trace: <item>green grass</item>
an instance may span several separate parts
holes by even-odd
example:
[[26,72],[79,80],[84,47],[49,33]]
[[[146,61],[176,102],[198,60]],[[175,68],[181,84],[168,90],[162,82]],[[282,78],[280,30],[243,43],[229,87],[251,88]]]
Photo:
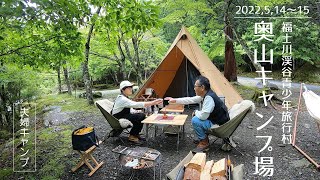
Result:
[[[77,162],[76,158],[70,156],[72,152],[71,141],[71,135],[73,127],[68,125],[64,125],[62,126],[58,126],[54,128],[42,128],[37,131],[37,148],[36,146],[37,154],[37,173],[25,173],[20,175],[23,176],[27,179],[46,179],[50,180],[56,179],[60,179],[65,172],[67,167],[71,167]],[[7,167],[3,167],[0,171],[0,179],[11,178],[15,176],[16,174],[13,175],[12,166]],[[34,154],[34,145],[30,139],[28,143],[24,148],[29,150],[28,154],[31,158]],[[12,148],[2,152],[1,161],[11,161],[9,157],[12,150]],[[15,162],[19,163],[20,157],[16,155],[15,158]],[[22,150],[17,148],[16,154],[21,154]],[[29,137],[33,137],[35,132],[30,132]],[[22,137],[15,139],[15,142],[18,143]],[[11,165],[11,163],[7,163]]]
[[[45,107],[52,106],[61,106],[63,112],[64,111],[69,111],[78,112],[82,111],[87,112],[92,112],[97,111],[97,108],[93,105],[89,105],[86,100],[87,99],[78,98],[74,98],[76,97],[65,94],[60,94],[56,95],[47,95],[42,97],[35,102],[36,104],[36,109],[37,113],[42,112],[42,111]],[[35,111],[30,111],[33,112]]]
[[39,171],[39,176],[43,179],[58,179],[65,173],[65,169],[69,162],[75,162],[76,160],[71,159],[65,157],[71,154],[72,150],[71,145],[71,140],[72,126],[58,126],[62,129],[60,131],[56,131],[51,128],[44,129],[39,132],[39,136],[40,142],[44,142],[37,146],[40,148],[45,149],[50,152],[41,154],[41,156],[44,160],[43,165]]
[[241,96],[242,98],[247,100],[251,100],[255,92],[256,88],[254,87],[252,87],[240,85],[233,84],[233,86]]
[[9,176],[13,174],[13,170],[11,166],[10,168],[6,168],[0,169],[0,179],[4,179]]
[[4,129],[3,129],[1,130],[0,131],[0,139],[7,139],[13,136],[12,135],[9,131],[8,131]]

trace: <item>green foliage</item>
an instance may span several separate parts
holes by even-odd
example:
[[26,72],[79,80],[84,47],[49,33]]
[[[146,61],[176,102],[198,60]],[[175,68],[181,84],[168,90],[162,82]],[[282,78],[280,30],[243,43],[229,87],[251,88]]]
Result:
[[[207,1],[202,0],[198,1],[188,0],[177,1],[169,0],[164,2],[160,1],[158,2],[160,7],[162,8],[161,15],[163,23],[162,31],[163,35],[167,42],[172,42],[181,28],[181,26],[192,27],[195,31],[193,32],[201,32],[202,35],[206,34],[207,30],[213,28],[213,26],[217,24],[213,20],[216,16],[216,14],[211,7],[207,5]],[[195,38],[198,39],[198,37]],[[196,34],[191,34],[194,35]]]
[[140,48],[141,48],[140,52],[140,56],[142,61],[142,66],[144,66],[144,70],[148,72],[146,73],[151,73],[160,63],[161,62],[164,55],[168,49],[169,48],[169,44],[164,42],[160,37],[156,37],[152,36],[153,35],[149,33],[145,35],[145,41],[141,42]]
[[[320,61],[319,57],[320,39],[319,30],[319,25],[311,21],[304,19],[295,19],[293,18],[289,21],[292,22],[293,28],[292,32],[287,33],[289,37],[292,47],[293,56],[295,60],[301,60],[306,61],[312,64],[318,61]],[[281,57],[282,55],[283,42],[285,42],[285,33],[282,32],[283,23],[288,21],[283,19],[277,19],[271,20],[265,22],[271,22],[273,27],[273,33],[274,37],[272,42],[263,41],[261,42],[254,41],[254,24],[249,25],[247,29],[242,37],[250,48],[252,51],[257,48],[257,52],[262,52],[261,46],[264,42],[266,45],[266,49],[273,49],[273,54],[275,63],[281,63],[282,61]],[[293,13],[288,13],[284,16],[301,16],[301,15]],[[241,49],[241,47],[237,47],[237,49]]]
[[12,137],[12,134],[8,131],[4,129],[0,130],[0,139],[3,139],[4,140],[9,138]]
[[39,88],[41,81],[39,81],[40,78],[38,74],[34,71],[33,71],[31,67],[27,66],[22,67],[22,68],[16,65],[12,64],[7,64],[4,68],[1,74],[0,75],[0,85],[4,85],[9,93],[13,95],[9,96],[12,98],[11,101],[14,102],[17,100],[29,100],[36,96],[40,91]]
[[4,178],[8,177],[13,174],[13,171],[11,167],[10,168],[6,168],[0,169],[0,179],[6,179]]
[[256,5],[261,7],[268,6],[274,6],[284,4],[288,5],[288,4],[292,3],[293,0],[270,0],[266,1],[256,0],[248,0],[252,3]]

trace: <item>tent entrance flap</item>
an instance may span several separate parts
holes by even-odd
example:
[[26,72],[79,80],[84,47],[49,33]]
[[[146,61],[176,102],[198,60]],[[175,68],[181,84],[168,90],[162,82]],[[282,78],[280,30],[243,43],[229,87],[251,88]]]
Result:
[[177,71],[175,76],[165,94],[164,97],[190,97],[195,96],[194,88],[194,84],[198,75],[200,75],[200,73],[189,60],[185,57],[184,58]]

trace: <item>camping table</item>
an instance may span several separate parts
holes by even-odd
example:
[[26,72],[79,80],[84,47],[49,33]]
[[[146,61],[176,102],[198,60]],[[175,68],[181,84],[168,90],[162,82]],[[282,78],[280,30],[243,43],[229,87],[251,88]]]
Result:
[[[119,154],[119,159],[118,159],[121,165],[122,166],[130,169],[131,170],[131,174],[129,180],[133,179],[136,171],[152,168],[153,168],[154,178],[154,180],[156,179],[156,166],[160,167],[159,168],[159,172],[160,178],[157,179],[161,179],[161,153],[157,150],[146,147],[137,147],[139,146],[133,147],[128,147],[119,145],[111,151],[115,153]],[[134,169],[135,164],[130,164],[135,161],[139,163],[140,163],[144,162],[144,166],[138,169]]]
[[[171,115],[173,114],[168,115],[168,118],[166,119],[160,118],[164,115],[162,114],[153,114],[144,120],[143,119],[142,123],[146,124],[146,138],[148,138],[148,134],[149,126],[150,124],[150,128],[153,124],[155,126],[168,125],[175,126],[179,126],[177,134],[178,134],[177,141],[177,152],[179,147],[180,136],[181,128],[182,130],[182,134],[184,139],[184,126],[188,115],[181,114],[177,115]],[[155,129],[155,138],[156,136],[156,127]],[[169,120],[170,119],[172,120]]]
[[180,104],[168,104],[168,105],[161,109],[160,112],[165,113],[163,112],[170,113],[183,113],[184,111],[184,105]]
[[[159,111],[163,113],[176,114],[182,114],[184,111],[184,105],[182,104],[169,104],[167,105]],[[165,129],[168,130],[164,133],[174,134],[175,130],[171,130],[176,127],[173,126],[169,126]]]

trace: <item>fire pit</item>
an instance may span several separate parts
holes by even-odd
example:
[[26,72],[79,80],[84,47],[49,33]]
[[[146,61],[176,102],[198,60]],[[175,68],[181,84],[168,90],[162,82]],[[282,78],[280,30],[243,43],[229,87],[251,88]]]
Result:
[[119,154],[119,161],[122,166],[131,170],[131,174],[129,179],[133,179],[135,175],[136,171],[138,171],[146,169],[153,168],[154,174],[154,179],[156,179],[156,169],[157,165],[159,168],[160,180],[161,178],[161,153],[157,150],[146,147],[128,147],[119,145],[119,146],[113,149],[112,152]]

